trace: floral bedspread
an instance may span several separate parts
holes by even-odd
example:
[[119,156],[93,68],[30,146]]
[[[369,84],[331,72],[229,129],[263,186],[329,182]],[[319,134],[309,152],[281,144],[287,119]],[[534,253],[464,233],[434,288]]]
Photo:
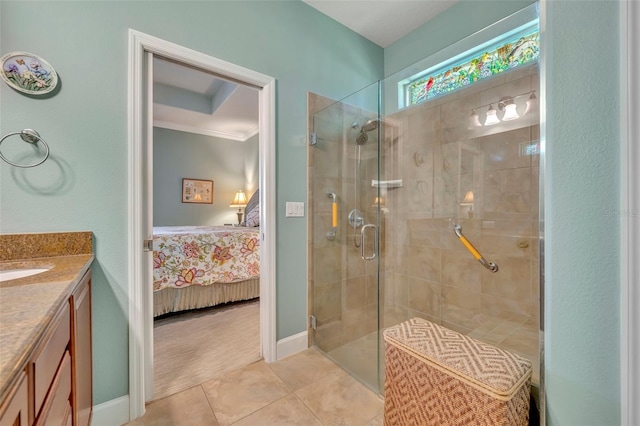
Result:
[[260,277],[260,259],[259,228],[226,227],[183,226],[179,227],[153,227],[153,244],[154,256],[153,260],[154,292],[169,287],[179,288],[193,285],[205,286],[220,283],[230,283]]

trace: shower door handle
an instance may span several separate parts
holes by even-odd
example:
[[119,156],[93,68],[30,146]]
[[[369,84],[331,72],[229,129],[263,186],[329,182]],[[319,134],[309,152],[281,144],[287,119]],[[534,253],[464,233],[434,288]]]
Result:
[[[360,237],[361,257],[364,260],[372,260],[376,258],[376,254],[378,250],[378,238],[377,229],[376,225],[370,224],[365,224],[361,229]],[[365,256],[365,236],[366,232],[369,228],[373,229],[373,251],[371,256]]]

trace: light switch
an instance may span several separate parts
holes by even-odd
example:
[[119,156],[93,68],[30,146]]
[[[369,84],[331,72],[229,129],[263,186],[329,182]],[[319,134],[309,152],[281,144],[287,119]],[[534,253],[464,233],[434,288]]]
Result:
[[304,202],[286,202],[286,212],[285,216],[288,217],[304,217]]

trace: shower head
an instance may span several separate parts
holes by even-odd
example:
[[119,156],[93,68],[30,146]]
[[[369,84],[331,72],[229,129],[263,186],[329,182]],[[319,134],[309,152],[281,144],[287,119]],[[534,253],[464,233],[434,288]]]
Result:
[[372,131],[378,128],[379,119],[372,119],[363,124],[357,137],[356,136],[356,141],[357,145],[364,145],[368,140],[368,136],[366,132]]
[[356,138],[356,144],[359,145],[364,145],[368,140],[368,136],[365,132],[361,130],[358,134]]
[[368,121],[362,126],[361,131],[362,132],[368,132],[374,130],[378,128],[379,120],[380,119],[373,119]]

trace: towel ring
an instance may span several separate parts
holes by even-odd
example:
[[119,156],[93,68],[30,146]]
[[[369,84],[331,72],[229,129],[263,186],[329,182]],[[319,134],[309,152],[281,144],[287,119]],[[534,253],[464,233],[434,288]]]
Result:
[[16,167],[25,168],[29,168],[37,166],[41,164],[46,161],[49,156],[50,150],[48,145],[44,139],[40,136],[38,132],[32,129],[25,129],[20,132],[16,132],[10,133],[4,136],[0,140],[0,146],[3,141],[11,136],[20,135],[21,139],[26,142],[32,144],[37,144],[38,142],[42,142],[46,149],[46,152],[43,158],[39,161],[35,163],[26,165],[22,164],[18,164],[11,161],[4,156],[0,149],[0,158],[9,164]]

